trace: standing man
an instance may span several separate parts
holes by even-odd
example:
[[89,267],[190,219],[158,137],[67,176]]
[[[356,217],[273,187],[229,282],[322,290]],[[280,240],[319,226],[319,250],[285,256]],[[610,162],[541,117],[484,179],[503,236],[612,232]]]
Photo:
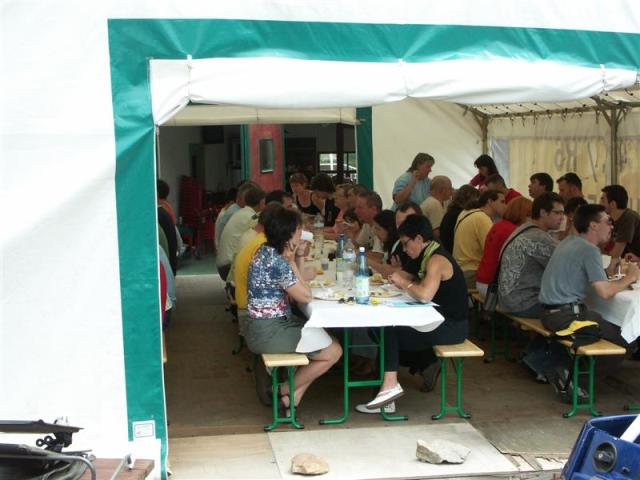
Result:
[[582,184],[581,180],[577,174],[573,172],[569,172],[557,179],[557,182],[559,190],[559,195],[564,199],[565,203],[571,198],[580,197],[584,198],[584,195],[582,191]]
[[393,208],[394,212],[398,205],[410,200],[420,205],[430,194],[431,186],[431,182],[428,176],[436,160],[430,155],[426,153],[418,153],[415,157],[409,169],[405,172],[395,181],[392,193],[394,203]]
[[440,234],[440,225],[445,214],[447,202],[451,199],[453,192],[452,182],[447,176],[435,176],[431,182],[431,195],[425,199],[420,206],[423,213],[429,220],[432,226],[434,237],[439,240]]
[[496,190],[504,194],[505,198],[505,203],[508,204],[512,200],[522,195],[521,193],[512,188],[507,188],[504,178],[499,174],[495,173],[487,177],[485,181],[486,189],[491,190]]
[[552,177],[548,174],[544,172],[539,172],[531,175],[530,179],[530,183],[528,186],[528,192],[530,197],[534,199],[546,192],[553,192],[553,181]]
[[625,188],[620,185],[610,185],[603,188],[600,200],[600,204],[604,206],[606,213],[610,216],[613,221],[613,246],[609,253],[611,257],[611,261],[606,272],[610,275],[614,274],[622,256],[628,253],[632,253],[635,255],[640,255],[640,215],[627,207],[628,203],[628,194]]

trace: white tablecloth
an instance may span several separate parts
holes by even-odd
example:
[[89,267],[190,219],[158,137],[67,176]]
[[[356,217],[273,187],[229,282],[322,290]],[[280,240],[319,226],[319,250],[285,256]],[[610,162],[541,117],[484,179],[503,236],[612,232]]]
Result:
[[[441,314],[432,306],[393,307],[382,304],[378,305],[348,305],[332,301],[314,300],[303,308],[309,319],[302,330],[301,339],[297,348],[297,352],[308,352],[318,350],[329,345],[331,339],[323,328],[360,327],[410,326],[421,332],[431,331],[438,327],[444,320]],[[403,300],[411,300],[406,295],[389,299],[394,301]]]
[[621,335],[627,342],[631,342],[640,336],[640,290],[625,290],[606,300],[601,299],[593,290],[585,302],[591,309],[599,313],[606,320],[621,327]]

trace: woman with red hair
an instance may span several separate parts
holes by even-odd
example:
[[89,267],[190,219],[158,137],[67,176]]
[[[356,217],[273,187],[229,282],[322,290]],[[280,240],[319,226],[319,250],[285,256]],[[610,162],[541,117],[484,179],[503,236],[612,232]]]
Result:
[[488,233],[485,242],[483,254],[477,272],[476,287],[483,296],[486,295],[487,288],[490,283],[494,281],[498,266],[501,249],[507,239],[516,228],[527,221],[531,217],[532,205],[532,201],[524,197],[517,197],[509,203],[501,220],[494,224]]

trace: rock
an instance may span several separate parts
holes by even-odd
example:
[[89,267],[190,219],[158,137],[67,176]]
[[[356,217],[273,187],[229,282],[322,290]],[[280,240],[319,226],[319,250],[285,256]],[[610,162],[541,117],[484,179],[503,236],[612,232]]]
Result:
[[436,440],[428,441],[418,440],[417,443],[416,455],[419,461],[437,464],[444,463],[463,463],[470,452],[468,448],[459,444],[445,440]]
[[291,461],[291,472],[295,474],[310,475],[319,475],[327,473],[329,470],[329,465],[325,460],[309,453],[302,453],[293,457]]

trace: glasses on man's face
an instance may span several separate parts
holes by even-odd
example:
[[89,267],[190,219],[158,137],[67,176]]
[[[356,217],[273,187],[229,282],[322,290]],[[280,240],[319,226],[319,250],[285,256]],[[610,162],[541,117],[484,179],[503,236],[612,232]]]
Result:
[[613,220],[610,218],[608,217],[603,219],[598,223],[603,223],[609,225],[613,225]]
[[402,246],[403,246],[404,249],[406,249],[408,242],[412,239],[405,239],[407,240],[402,240],[400,241]]
[[558,214],[565,214],[565,213],[564,209],[553,209],[552,208],[551,213]]

